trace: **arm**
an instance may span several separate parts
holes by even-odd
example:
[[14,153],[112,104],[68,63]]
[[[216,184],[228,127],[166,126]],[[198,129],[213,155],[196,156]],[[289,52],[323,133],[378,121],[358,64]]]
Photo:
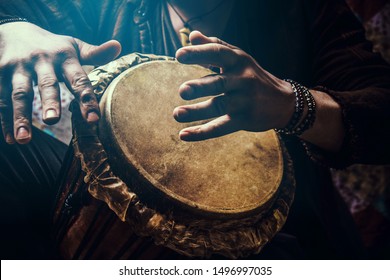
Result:
[[[222,68],[222,74],[187,82],[180,87],[180,94],[185,99],[191,99],[213,95],[217,95],[208,101],[192,105],[182,106],[175,109],[174,115],[177,120],[184,122],[217,117],[215,120],[203,125],[187,128],[180,132],[181,140],[194,141],[217,137],[240,130],[257,131],[263,131],[274,128],[284,128],[291,118],[295,105],[295,97],[290,84],[278,78],[261,68],[253,58],[243,51],[216,38],[209,38],[198,32],[193,32],[190,37],[193,46],[180,49],[176,55],[178,60],[183,63],[211,64]],[[323,92],[312,90],[317,106],[317,115],[313,127],[304,133],[301,137],[322,148],[331,151],[338,151],[344,135],[344,128],[342,123],[340,106],[328,95]]]
[[[355,162],[383,163],[390,161],[389,136],[389,88],[390,67],[377,55],[372,54],[370,44],[364,40],[364,32],[344,3],[334,0],[332,1],[306,1],[311,36],[312,40],[314,84],[319,86],[312,89],[311,92],[317,102],[317,117],[313,127],[300,136],[312,157],[335,166],[342,166]],[[219,114],[225,116],[204,125],[183,130],[181,137],[185,140],[201,140],[226,134],[242,129],[256,131],[283,127],[291,117],[294,106],[290,95],[290,102],[283,102],[282,96],[288,96],[288,91],[278,90],[279,85],[267,92],[263,89],[270,89],[265,82],[276,81],[281,86],[281,80],[264,71],[257,63],[247,59],[248,55],[236,51],[233,46],[233,51],[228,51],[240,61],[245,61],[250,63],[238,63],[239,69],[223,69],[224,77],[239,79],[251,79],[252,85],[258,83],[258,90],[248,92],[248,88],[234,89],[236,97],[241,96],[250,105],[239,114],[232,114],[226,111]],[[216,57],[223,60],[220,51],[230,47],[216,38],[198,38],[202,35],[194,34],[193,46],[178,50],[177,59],[185,63],[206,63],[201,57]],[[182,121],[201,119],[199,105],[177,108],[174,112],[176,119]],[[214,80],[214,85],[208,86],[209,93],[203,92],[201,96],[214,95],[232,90],[221,86],[228,84],[227,79]],[[277,119],[271,116],[276,111],[281,112],[284,117],[275,123]],[[199,81],[190,82],[190,86],[196,87],[203,82]],[[184,85],[180,89],[181,94],[191,88]],[[257,73],[267,78],[259,81]],[[224,66],[225,62],[219,61],[217,66]],[[215,107],[215,102],[210,102],[210,108]],[[266,99],[259,102],[259,95]],[[196,98],[200,94],[194,94],[192,98]],[[241,100],[235,104],[245,104]],[[204,45],[202,49],[195,45]],[[194,114],[196,118],[188,118]],[[223,47],[214,44],[224,45]],[[218,93],[214,89],[219,89]]]
[[310,90],[316,102],[316,118],[313,126],[301,135],[300,138],[317,146],[326,151],[333,153],[337,153],[341,148],[345,134],[345,129],[342,118],[341,106],[329,95],[327,93],[316,90]]
[[345,136],[338,153],[329,153],[309,144],[309,152],[318,160],[327,162],[333,165],[346,165],[352,163],[363,163],[388,164],[390,160],[390,112],[390,67],[379,55],[372,52],[372,45],[364,38],[364,30],[361,25],[351,12],[343,1],[333,0],[329,1],[305,1],[307,10],[308,24],[310,31],[313,54],[313,62],[314,84],[315,88],[326,92],[341,106],[342,120],[345,130]]

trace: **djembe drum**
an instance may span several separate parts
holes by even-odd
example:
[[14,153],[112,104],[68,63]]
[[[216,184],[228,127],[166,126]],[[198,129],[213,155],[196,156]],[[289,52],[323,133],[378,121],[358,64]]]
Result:
[[82,119],[77,105],[73,107],[73,141],[63,166],[60,190],[54,216],[54,233],[60,254],[65,258],[119,259],[126,258],[175,258],[179,256],[209,258],[217,254],[233,259],[257,253],[281,228],[285,222],[295,189],[291,163],[276,133],[272,131],[259,133],[239,132],[219,138],[198,142],[186,142],[179,140],[178,132],[188,124],[177,123],[172,116],[173,109],[184,102],[177,93],[180,84],[188,80],[212,74],[209,69],[193,65],[183,65],[168,57],[136,54],[131,54],[96,69],[89,75],[100,102],[102,117],[98,127],[87,126]]

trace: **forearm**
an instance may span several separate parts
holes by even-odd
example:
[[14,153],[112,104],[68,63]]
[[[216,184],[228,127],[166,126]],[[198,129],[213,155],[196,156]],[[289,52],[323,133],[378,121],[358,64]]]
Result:
[[371,164],[389,164],[390,156],[390,151],[389,147],[390,139],[390,85],[379,87],[367,87],[359,90],[345,91],[333,91],[325,88],[319,87],[311,91],[317,103],[317,117],[313,126],[300,136],[301,139],[307,150],[308,155],[314,160],[322,164],[337,168],[342,168],[354,163]]
[[345,134],[345,130],[342,117],[341,107],[333,98],[326,93],[314,90],[310,90],[310,91],[314,98],[316,103],[316,118],[313,126],[302,134],[300,138],[317,146],[326,151],[333,152],[338,152],[342,145]]
[[[364,30],[348,8],[342,1],[337,0],[319,1],[305,1],[307,8],[310,27],[312,54],[313,81],[310,87],[316,90],[325,92],[331,102],[324,107],[324,112],[328,112],[322,119],[320,115],[323,110],[318,105],[318,119],[314,127],[302,136],[302,140],[306,143],[310,153],[316,159],[331,166],[342,167],[355,163],[386,164],[390,163],[390,151],[388,143],[390,143],[390,67],[376,54],[372,53],[372,45],[364,39]],[[332,103],[338,108],[336,113],[333,109]],[[339,131],[342,124],[343,133]],[[315,98],[319,95],[314,93]]]

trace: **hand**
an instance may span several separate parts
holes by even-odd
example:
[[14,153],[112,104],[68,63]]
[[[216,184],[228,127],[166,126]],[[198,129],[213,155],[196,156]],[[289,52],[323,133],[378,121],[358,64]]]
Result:
[[21,144],[28,143],[31,139],[31,121],[33,94],[33,82],[37,83],[41,98],[43,113],[43,121],[49,125],[58,122],[61,112],[60,100],[59,81],[64,81],[79,103],[82,115],[90,124],[98,121],[100,114],[98,104],[88,77],[82,68],[81,64],[97,65],[107,63],[116,57],[121,52],[121,47],[118,41],[109,41],[99,46],[93,46],[75,38],[53,34],[30,23],[22,22],[17,22],[0,25],[0,115],[3,134],[7,143],[17,142]]
[[277,78],[263,69],[258,64],[251,56],[240,49],[224,42],[219,39],[205,36],[199,32],[195,31],[190,34],[191,46],[181,48],[176,52],[176,57],[179,62],[186,64],[199,64],[220,67],[222,73],[185,82],[178,88],[182,99],[189,100],[207,96],[214,96],[206,101],[190,105],[186,105],[175,108],[173,114],[175,119],[180,122],[188,122],[216,118],[204,124],[186,128],[181,131],[179,135],[182,140],[189,141],[197,141],[222,136],[239,130],[256,131],[263,131],[274,128],[281,128],[286,126],[292,115],[295,107],[295,96],[289,83]]

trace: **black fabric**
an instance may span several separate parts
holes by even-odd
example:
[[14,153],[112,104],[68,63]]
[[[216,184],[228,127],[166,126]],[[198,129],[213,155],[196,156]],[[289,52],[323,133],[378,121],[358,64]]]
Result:
[[51,245],[49,239],[50,214],[57,192],[55,183],[67,146],[55,139],[34,128],[33,133],[33,140],[27,145],[7,145],[0,136],[0,248],[1,259],[44,259],[52,257]]
[[155,47],[154,54],[166,55],[174,57],[176,50],[180,48],[181,44],[172,25],[169,15],[167,4],[163,1],[159,1],[156,6],[153,12],[155,19],[151,22],[152,38]]

